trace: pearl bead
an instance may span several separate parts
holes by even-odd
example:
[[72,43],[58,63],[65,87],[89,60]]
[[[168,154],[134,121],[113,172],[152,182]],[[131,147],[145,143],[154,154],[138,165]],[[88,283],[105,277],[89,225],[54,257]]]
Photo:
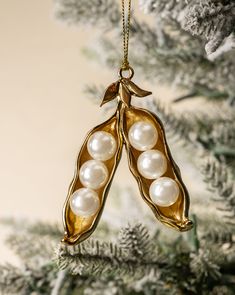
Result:
[[107,181],[109,173],[107,168],[103,162],[96,160],[89,160],[82,165],[80,169],[79,176],[81,183],[86,187],[93,189],[98,189],[102,187]]
[[152,182],[149,190],[150,196],[154,203],[159,206],[166,207],[170,206],[175,203],[178,197],[179,193],[179,188],[177,184],[173,179],[166,177],[162,177]]
[[158,133],[156,129],[151,123],[143,121],[140,121],[133,124],[130,129],[128,135],[130,143],[134,148],[140,151],[144,151],[152,149],[155,145],[157,141],[158,137]]
[[70,205],[72,212],[76,215],[83,217],[89,217],[95,214],[98,210],[100,206],[100,202],[98,196],[98,194],[94,191],[88,188],[82,188],[80,189],[79,189],[73,193],[70,199]]
[[142,176],[148,179],[154,179],[158,178],[163,175],[166,171],[167,167],[167,162],[165,156],[160,151],[156,150],[150,150],[143,152],[139,157],[137,163],[138,170]]
[[91,157],[97,160],[105,161],[111,159],[114,155],[116,151],[116,147],[117,147],[115,138],[110,133],[103,131],[97,131],[90,137],[87,144],[87,148],[89,153]]

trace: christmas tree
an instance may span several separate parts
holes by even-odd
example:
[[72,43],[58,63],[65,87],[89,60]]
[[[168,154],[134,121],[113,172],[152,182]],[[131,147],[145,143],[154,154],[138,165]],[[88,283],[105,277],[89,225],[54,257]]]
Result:
[[[183,294],[227,295],[235,293],[235,237],[235,189],[234,185],[235,165],[235,117],[234,112],[235,94],[235,35],[235,2],[219,0],[174,1],[139,0],[140,10],[148,15],[147,21],[140,22],[138,17],[133,16],[131,26],[131,49],[130,62],[141,77],[156,85],[163,84],[167,87],[173,87],[182,95],[177,95],[170,106],[153,97],[142,99],[140,104],[159,115],[166,127],[167,135],[171,143],[179,147],[179,158],[183,154],[194,168],[197,186],[192,199],[191,212],[195,226],[189,233],[177,234],[158,225],[156,220],[146,217],[143,223],[131,222],[119,230],[105,219],[98,228],[96,238],[91,238],[77,246],[68,246],[59,244],[62,234],[61,228],[55,224],[19,222],[13,219],[1,220],[5,225],[13,229],[6,242],[22,261],[22,266],[0,265],[0,289],[3,294],[37,295],[46,294],[122,295]],[[114,1],[56,0],[56,17],[60,20],[80,27],[90,25],[99,29],[100,33],[94,46],[86,50],[86,54],[95,56],[99,62],[113,69],[120,67],[121,52],[116,45],[117,38],[121,40],[120,6]],[[132,190],[117,188],[116,192],[121,201],[119,210],[128,210],[129,216],[133,217],[141,208],[126,209],[127,196],[135,194]],[[179,112],[175,107],[186,102],[194,101],[200,98],[205,106],[197,111]],[[97,92],[102,97],[103,88],[99,86],[86,87],[86,93],[97,102]]]

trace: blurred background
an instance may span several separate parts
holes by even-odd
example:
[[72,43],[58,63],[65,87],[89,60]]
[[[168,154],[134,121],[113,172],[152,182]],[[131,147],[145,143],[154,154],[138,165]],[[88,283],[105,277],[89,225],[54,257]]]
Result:
[[[0,259],[1,264],[9,263],[22,267],[22,260],[18,257],[19,247],[28,247],[14,235],[25,235],[24,224],[51,224],[62,233],[62,210],[69,184],[73,177],[77,153],[88,131],[110,116],[115,109],[115,105],[102,109],[98,107],[104,88],[116,80],[122,52],[119,1],[28,1],[0,1],[0,86],[0,140],[1,144],[0,163],[1,226]],[[189,286],[177,287],[176,294],[234,294],[234,277],[230,274],[234,261],[234,200],[234,177],[235,135],[234,112],[234,13],[233,1],[213,1],[205,7],[198,8],[198,0],[191,4],[172,2],[168,7],[166,1],[133,1],[134,15],[132,19],[130,51],[130,61],[135,69],[135,82],[143,88],[154,92],[150,98],[133,101],[138,105],[156,111],[166,125],[168,139],[174,157],[181,169],[183,178],[191,194],[191,216],[199,226],[198,233],[183,234],[184,243],[189,243],[189,256],[196,255],[198,259],[195,269],[199,268],[212,258],[202,251],[206,248],[224,252],[219,254],[221,261],[212,261],[200,278],[196,277],[195,290],[189,290]],[[129,222],[133,224],[141,222],[153,237],[158,231],[169,243],[169,235],[175,240],[180,238],[171,230],[167,229],[156,220],[139,195],[137,185],[128,168],[126,156],[124,151],[105,209],[102,223],[95,238],[114,241],[116,233]],[[132,288],[115,291],[114,285],[106,294],[160,294],[156,286],[152,287],[153,293],[144,292],[144,283],[135,293],[129,293]],[[13,290],[16,294],[52,294],[37,287],[31,291]],[[15,256],[11,249],[14,238],[18,246]],[[54,242],[52,253],[60,238],[58,233]],[[169,289],[161,287],[165,294],[172,294]],[[206,287],[199,291],[200,279]],[[207,14],[212,18],[204,22],[202,16],[206,19]],[[11,232],[11,242],[6,243]],[[212,9],[219,13],[212,16]],[[7,283],[0,280],[0,287]],[[36,238],[32,237],[31,241],[36,244]],[[207,244],[210,239],[213,246]],[[195,243],[199,243],[195,251]]]
[[[48,1],[38,2],[25,0],[20,3],[14,1],[0,2],[1,8],[1,62],[1,122],[0,126],[1,134],[1,215],[28,218],[33,220],[42,219],[46,221],[54,221],[61,222],[62,208],[67,192],[68,186],[73,176],[77,154],[87,132],[104,120],[104,112],[95,104],[89,100],[83,90],[88,85],[102,85],[106,86],[116,80],[118,67],[111,69],[106,68],[95,62],[90,62],[82,52],[84,48],[89,46],[98,34],[98,30],[93,26],[79,28],[65,25],[54,17],[55,3]],[[132,183],[136,187],[124,158],[114,181],[124,186]],[[157,95],[167,99],[172,97],[170,90],[166,88],[157,91]],[[117,48],[121,54],[122,48],[121,37],[117,42]],[[1,252],[2,259],[11,259],[12,255],[6,257],[5,252]],[[137,72],[137,76],[144,87],[146,83]],[[155,86],[148,83],[148,89],[154,91]],[[102,93],[97,93],[97,99],[102,99]],[[108,118],[112,111],[105,115]],[[139,12],[143,18],[148,18]]]

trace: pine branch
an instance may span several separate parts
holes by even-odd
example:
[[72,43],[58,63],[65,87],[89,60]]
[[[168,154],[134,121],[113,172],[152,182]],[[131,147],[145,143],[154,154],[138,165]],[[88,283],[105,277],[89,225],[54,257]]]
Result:
[[234,293],[234,291],[230,289],[229,288],[228,286],[224,285],[220,286],[218,286],[214,287],[211,293],[211,295],[233,295]]
[[154,246],[150,239],[148,231],[142,224],[137,224],[133,226],[129,225],[128,225],[121,230],[119,236],[119,243],[121,248],[124,252],[127,257],[137,260],[141,257],[145,257],[145,259],[150,259],[152,258]]
[[1,265],[0,270],[0,291],[4,294],[13,294],[26,295],[26,291],[28,290],[28,283],[26,278],[23,274],[22,276],[22,271],[12,265],[8,264],[6,265]]
[[207,189],[212,192],[214,196],[213,199],[214,201],[219,202],[220,205],[216,208],[220,211],[223,212],[223,216],[227,224],[235,225],[233,219],[235,215],[235,206],[234,208],[235,200],[235,196],[233,180],[231,175],[229,175],[229,170],[227,166],[219,162],[214,159],[208,159],[206,163],[202,167],[202,173],[204,176],[204,180],[208,185]]
[[[87,275],[92,275],[96,276],[100,275],[113,277],[114,276],[120,277],[121,276],[130,275],[134,278],[135,277],[139,277],[142,275],[147,274],[152,270],[156,271],[167,265],[163,262],[153,261],[144,261],[144,262],[126,258],[124,254],[119,254],[121,253],[117,246],[112,244],[106,245],[99,243],[96,247],[95,254],[90,252],[86,249],[82,254],[81,249],[75,247],[72,251],[67,247],[60,248],[57,254],[58,264],[61,269],[67,268],[70,272],[74,274]],[[100,253],[98,249],[102,249],[106,254]]]
[[177,139],[183,141],[185,146],[190,145],[191,149],[193,146],[197,148],[199,152],[209,153],[216,157],[220,162],[225,160],[229,163],[235,159],[235,132],[234,115],[229,113],[226,109],[224,110],[225,114],[223,114],[223,110],[216,115],[211,117],[206,114],[201,113],[196,115],[188,113],[180,116],[176,114],[170,109],[169,109],[154,100],[148,100],[146,106],[152,111],[160,116],[169,135],[172,137],[172,135]]
[[6,241],[7,244],[21,260],[22,260],[28,263],[26,264],[40,265],[43,263],[50,261],[53,255],[54,249],[57,243],[53,238],[53,236],[47,236],[39,237],[30,231],[27,232],[14,233],[9,235]]
[[52,238],[56,240],[61,237],[62,232],[62,228],[58,224],[52,223],[52,224],[44,222],[39,221],[34,223],[30,224],[28,222],[26,228],[28,232],[33,234],[34,235],[39,237],[42,236],[50,236],[50,238]]
[[[58,248],[56,257],[59,267],[73,273],[73,275],[88,276],[94,281],[91,285],[88,294],[95,288],[98,294],[103,294],[96,289],[103,290],[106,280],[111,281],[115,278],[115,282],[119,282],[124,278],[128,279],[129,284],[125,288],[132,289],[137,279],[142,288],[149,288],[161,292],[158,294],[167,294],[167,290],[166,285],[170,283],[173,287],[177,287],[178,292],[184,290],[184,292],[191,291],[198,292],[204,288],[203,283],[208,279],[218,282],[223,281],[225,273],[220,271],[222,265],[224,265],[224,255],[219,249],[211,247],[207,244],[202,247],[198,244],[199,249],[189,255],[189,247],[185,247],[185,242],[181,239],[177,239],[174,244],[167,245],[163,242],[157,241],[159,245],[157,252],[156,249],[149,249],[148,233],[144,227],[140,225],[132,227],[128,226],[122,229],[119,236],[119,245],[112,243],[102,243],[93,240],[89,240],[77,246],[69,247],[64,245]],[[161,247],[164,252],[164,260],[158,252]],[[153,253],[150,256],[146,255],[149,250]],[[116,290],[120,290],[122,284],[119,284]],[[197,285],[191,275],[196,277]],[[147,240],[146,245],[144,242],[144,236]],[[190,282],[195,282],[193,287]],[[99,277],[99,283],[95,280]],[[207,251],[209,247],[212,251]],[[171,255],[171,259],[168,259],[169,255]],[[214,257],[216,252],[216,260]]]
[[190,263],[190,267],[193,273],[197,273],[197,279],[200,281],[205,282],[206,279],[211,278],[215,280],[218,280],[221,276],[220,270],[219,266],[215,263],[213,257],[211,257],[211,252],[208,250],[201,250],[201,248],[197,254],[192,253],[191,255],[192,259]]
[[52,224],[40,221],[38,221],[31,223],[27,220],[22,219],[18,220],[14,218],[0,218],[0,224],[10,227],[13,231],[18,233],[21,232],[28,232],[35,235],[39,237],[42,236],[49,236],[54,238],[57,239],[61,237],[62,230],[58,224]]
[[213,43],[214,40],[208,42],[207,46],[206,44],[206,49],[208,52],[207,51],[208,59],[209,59],[213,61],[214,60],[221,56],[226,54],[226,53],[235,49],[235,33],[231,34],[221,42],[221,44],[216,50],[216,51],[209,53],[208,48],[208,46],[210,51],[210,46],[214,44]]
[[184,145],[192,144],[197,146],[199,148],[199,144],[196,140],[196,136],[194,128],[196,125],[196,118],[193,118],[193,116],[188,116],[181,115],[179,116],[175,113],[169,108],[168,109],[165,105],[154,99],[148,99],[146,102],[145,106],[154,113],[158,115],[163,122],[165,129],[169,136],[179,141],[183,142]]
[[[205,47],[206,51],[209,56],[216,51],[218,51],[217,57],[224,52],[233,49],[235,45],[233,35],[235,23],[235,6],[234,1],[219,1],[215,0],[205,1],[198,0],[194,1],[178,1],[174,0],[168,1],[149,0],[147,1],[139,0],[140,6],[146,14],[153,14],[156,18],[160,17],[163,23],[173,26],[178,27],[178,30],[185,30],[194,36],[199,36],[208,41]],[[230,43],[222,50],[216,50],[220,47],[224,47],[225,42]],[[214,54],[213,58],[215,58]]]
[[[145,24],[140,24],[135,20],[132,33],[132,41],[135,45],[132,50],[132,54],[130,58],[131,63],[137,68],[146,79],[153,80],[158,83],[169,85],[174,85],[189,92],[197,92],[197,95],[210,98],[230,99],[233,95],[234,91],[234,77],[235,63],[233,57],[227,56],[226,59],[221,58],[219,64],[208,60],[200,48],[201,44],[196,40],[197,46],[187,39],[168,35],[168,42],[164,45],[160,46],[160,41],[157,33]],[[98,56],[102,56],[102,63],[106,64],[111,68],[119,66],[120,54],[115,44],[115,50],[112,45],[112,41],[108,40],[104,35],[102,42],[100,43]],[[97,51],[97,47],[93,50]]]
[[102,243],[89,239],[91,240],[86,241],[80,245],[71,247],[63,245],[58,248],[56,257],[58,264],[61,269],[68,269],[68,271],[74,274],[98,276],[102,275],[105,276],[115,276],[119,277],[131,274],[132,277],[139,277],[142,275],[150,273],[152,270],[156,271],[165,266],[165,262],[158,261],[155,256],[155,260],[145,260],[145,256],[140,259],[134,259],[138,257],[127,256],[127,251],[123,251],[122,248],[113,243]]
[[[147,79],[153,80],[164,85],[172,85],[176,86],[180,89],[185,89],[189,93],[197,93],[197,96],[213,99],[229,99],[234,96],[234,78],[235,62],[232,54],[220,59],[220,61],[215,62],[209,61],[199,49],[199,43],[194,49],[192,44],[180,36],[176,39],[169,37],[174,45],[171,47],[168,45],[164,47],[160,47],[156,42],[152,42],[149,35],[148,30],[145,30],[145,32],[141,34],[141,32],[135,36],[134,35],[133,41],[137,50],[132,50],[132,60],[135,65]],[[143,52],[140,59],[139,52]],[[145,39],[141,38],[145,34]],[[184,45],[185,43],[190,45]],[[182,45],[180,37],[182,40]]]
[[70,24],[84,24],[97,25],[107,29],[114,26],[119,22],[120,18],[119,10],[116,2],[109,0],[98,0],[100,1],[92,0],[88,1],[84,0],[56,0],[56,16],[60,19]]
[[57,278],[56,278],[54,286],[51,292],[51,295],[60,295],[60,292],[65,282],[66,278],[66,276],[67,272],[64,270],[62,270],[57,273]]
[[98,86],[94,84],[90,85],[86,85],[84,88],[84,93],[87,94],[88,98],[93,102],[99,106],[102,100],[103,95],[105,91],[105,88],[102,86]]
[[[84,88],[84,92],[92,102],[100,106],[105,90],[105,87],[101,86],[99,86],[99,87],[94,84],[92,85],[88,85]],[[117,104],[117,98],[110,102],[108,103],[110,104],[104,104],[106,105],[102,106],[102,111],[105,113],[111,109],[115,108]]]
[[192,1],[188,6],[182,24],[183,29],[190,31],[194,35],[198,35],[202,36],[208,40],[208,42],[206,45],[206,50],[208,55],[216,51],[222,43],[226,37],[233,33],[235,24],[235,5],[234,1]]
[[161,1],[155,0],[139,0],[141,10],[142,9],[146,14],[150,14],[154,13],[157,16],[159,16],[164,19],[170,18],[173,19],[178,19],[180,15],[186,6],[188,1],[184,1],[171,0],[169,1],[165,0]]
[[235,123],[232,117],[230,121],[229,118],[228,119],[220,123],[215,124],[211,135],[212,144],[214,145],[214,150],[215,154],[219,154],[227,155],[235,157]]
[[7,295],[11,295],[15,294],[20,295],[24,295],[33,294],[33,291],[40,295],[45,294],[49,294],[51,288],[54,284],[55,276],[56,271],[53,264],[46,264],[40,267],[33,268],[26,266],[22,268],[18,268],[9,264],[5,265],[0,265],[0,291]]
[[[137,69],[141,70],[143,75],[147,78],[166,85],[173,84],[180,88],[186,89],[187,92],[196,92],[200,95],[211,98],[221,98],[230,100],[234,95],[235,88],[234,83],[235,62],[232,54],[226,54],[226,57],[222,57],[216,60],[216,63],[207,59],[202,47],[202,43],[200,39],[194,38],[179,26],[179,20],[170,24],[170,28],[159,25],[155,30],[145,23],[139,23],[133,16],[131,30],[131,43],[135,44],[132,48],[132,54],[130,57],[130,61]],[[85,1],[77,0],[73,1],[65,0],[61,2],[61,11],[67,16],[63,20],[79,24],[83,23],[83,16],[85,21],[100,26],[101,16],[105,10],[105,17],[111,16],[113,13],[106,13],[110,9],[119,11],[116,2],[111,1],[103,2],[95,1],[83,3]],[[100,44],[97,50],[97,44],[96,42],[94,52],[101,51],[96,54],[92,54],[98,58],[102,56],[102,62],[111,66],[119,67],[120,55],[120,50],[117,50],[116,41],[117,38],[121,41],[120,29],[117,36],[116,27],[120,28],[120,23],[118,20],[114,22],[107,20],[106,27],[102,29],[104,33],[99,38]],[[183,17],[181,12],[194,3],[192,0],[189,4],[183,1],[172,1],[152,1],[156,11],[160,10],[164,16],[164,20],[170,18],[174,18],[173,15]],[[109,31],[115,32],[115,35],[111,39],[106,36],[107,26]],[[76,15],[80,15],[81,21],[76,22],[80,18]],[[67,9],[67,5],[72,8]],[[92,10],[88,8],[92,5]],[[113,24],[109,27],[110,22]],[[195,7],[199,3],[196,2]]]
[[191,92],[191,93],[184,95],[174,99],[173,102],[176,103],[177,103],[190,98],[190,99],[198,96],[198,93],[196,92]]
[[198,114],[196,120],[194,120],[194,132],[196,136],[196,141],[207,151],[208,151],[220,161],[226,162],[232,169],[235,158],[235,133],[234,114],[231,114],[229,109],[225,108],[218,111],[211,117],[204,113]]
[[207,229],[202,233],[202,237],[201,235],[202,240],[206,240],[209,244],[209,242],[212,244],[221,245],[225,244],[229,247],[233,247],[234,245],[233,236],[233,232],[232,234],[231,229],[229,229],[225,226],[224,225],[222,229],[214,226],[208,226],[207,224]]
[[[163,295],[172,294],[199,294],[203,292],[208,292],[208,286],[203,283],[205,279],[213,280],[213,286],[224,284],[230,284],[233,278],[230,274],[235,262],[233,257],[224,260],[223,248],[218,248],[218,244],[211,245],[203,243],[197,245],[198,250],[189,248],[191,241],[180,238],[170,242],[164,241],[164,236],[150,237],[148,232],[143,225],[137,224],[132,226],[128,225],[121,230],[117,242],[101,242],[90,239],[77,246],[60,245],[57,249],[55,260],[61,269],[60,273],[54,263],[46,259],[44,263],[33,263],[35,259],[33,253],[31,257],[22,258],[25,264],[23,268],[17,268],[8,265],[0,268],[0,287],[4,294],[12,294],[27,295],[35,292],[39,295],[46,294],[59,294],[63,295],[76,294],[93,294],[101,295],[108,294],[130,294],[137,295],[141,292],[148,294],[153,291]],[[33,234],[29,228],[28,240],[32,245],[35,241]],[[210,255],[206,250],[210,248]],[[22,243],[22,248],[27,246]]]

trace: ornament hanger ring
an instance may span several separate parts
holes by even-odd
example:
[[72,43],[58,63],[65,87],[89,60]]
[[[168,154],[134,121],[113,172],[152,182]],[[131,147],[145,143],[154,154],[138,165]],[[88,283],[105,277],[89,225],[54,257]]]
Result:
[[[134,71],[132,67],[128,66],[128,68],[124,69],[125,68],[120,68],[119,73],[120,78],[131,79],[132,79],[134,75]],[[127,72],[128,70],[128,76],[123,75],[124,72]]]

